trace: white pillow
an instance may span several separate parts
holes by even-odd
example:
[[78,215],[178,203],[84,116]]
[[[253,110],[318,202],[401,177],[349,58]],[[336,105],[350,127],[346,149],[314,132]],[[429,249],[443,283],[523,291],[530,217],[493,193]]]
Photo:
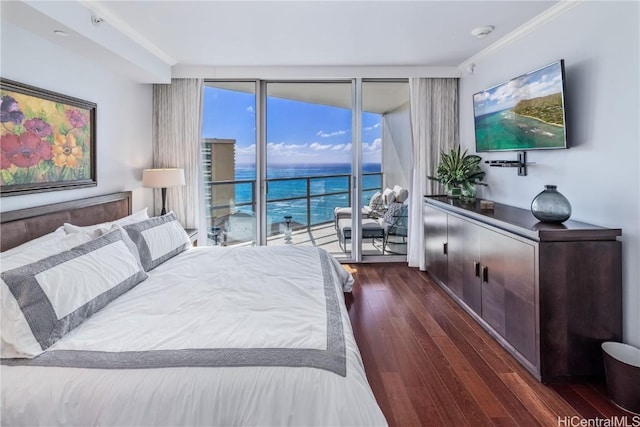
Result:
[[129,290],[147,277],[135,254],[135,247],[124,230],[118,229],[103,236],[41,260],[1,272],[2,331],[1,357],[35,357],[57,341],[111,301]]
[[[37,245],[28,246],[28,250],[24,250],[8,253],[12,250],[2,253],[0,268],[2,272],[34,262],[70,249],[93,239],[92,233],[80,232],[68,235],[62,230],[61,234],[57,232],[55,238],[39,241]],[[35,239],[27,243],[35,242],[40,239]]]
[[395,200],[395,194],[393,190],[388,188],[386,188],[382,194],[383,202],[386,207],[390,206]]
[[64,223],[64,229],[67,234],[75,233],[83,231],[93,233],[94,237],[98,237],[112,229],[112,225],[117,225],[124,226],[149,219],[149,216],[147,212],[148,208],[145,208],[128,216],[127,216],[114,221],[87,226],[79,226],[67,223]]
[[142,265],[147,272],[182,252],[191,246],[191,242],[189,237],[183,227],[177,220],[173,212],[170,212],[163,216],[151,218],[145,221],[123,226],[131,239],[136,245]]
[[2,252],[1,253],[2,257],[8,256],[27,251],[35,247],[37,247],[47,243],[51,241],[58,240],[62,239],[66,234],[62,225],[54,231],[50,233],[44,235],[32,240],[26,242],[20,245]]

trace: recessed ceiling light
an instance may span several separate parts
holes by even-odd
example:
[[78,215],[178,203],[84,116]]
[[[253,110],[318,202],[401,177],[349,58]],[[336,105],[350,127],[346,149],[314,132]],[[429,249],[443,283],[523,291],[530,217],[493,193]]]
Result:
[[61,30],[54,30],[54,34],[55,34],[62,37],[67,37],[70,35],[66,32]]
[[479,39],[482,39],[488,36],[493,31],[495,27],[493,26],[485,26],[483,27],[479,27],[472,30],[471,33],[473,36]]

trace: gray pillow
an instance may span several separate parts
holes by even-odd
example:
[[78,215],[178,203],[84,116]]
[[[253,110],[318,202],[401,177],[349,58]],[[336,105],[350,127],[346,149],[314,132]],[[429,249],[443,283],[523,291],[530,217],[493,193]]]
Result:
[[396,191],[394,188],[395,197],[395,201],[400,203],[404,203],[408,198],[409,194],[407,189],[401,188]]
[[395,222],[398,216],[402,215],[402,210],[404,205],[401,203],[391,203],[388,207],[383,217],[383,221],[389,224],[391,224]]

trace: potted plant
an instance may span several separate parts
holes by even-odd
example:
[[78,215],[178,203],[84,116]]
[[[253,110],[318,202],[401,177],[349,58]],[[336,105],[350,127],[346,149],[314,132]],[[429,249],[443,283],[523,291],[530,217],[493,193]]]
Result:
[[476,194],[476,185],[486,185],[482,180],[485,174],[480,167],[481,157],[476,155],[467,154],[467,150],[461,152],[460,146],[456,146],[447,153],[441,151],[441,158],[436,170],[435,176],[429,176],[428,178],[439,182],[444,185],[448,195],[451,197],[457,197],[462,196],[469,199],[474,199]]

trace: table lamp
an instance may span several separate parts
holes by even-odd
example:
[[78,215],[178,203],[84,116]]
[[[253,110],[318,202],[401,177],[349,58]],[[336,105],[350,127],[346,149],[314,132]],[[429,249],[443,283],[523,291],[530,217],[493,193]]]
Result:
[[162,208],[161,215],[166,214],[166,190],[168,187],[183,186],[185,185],[185,180],[184,169],[180,168],[160,168],[156,169],[143,169],[143,186],[150,188],[161,188],[162,196]]

